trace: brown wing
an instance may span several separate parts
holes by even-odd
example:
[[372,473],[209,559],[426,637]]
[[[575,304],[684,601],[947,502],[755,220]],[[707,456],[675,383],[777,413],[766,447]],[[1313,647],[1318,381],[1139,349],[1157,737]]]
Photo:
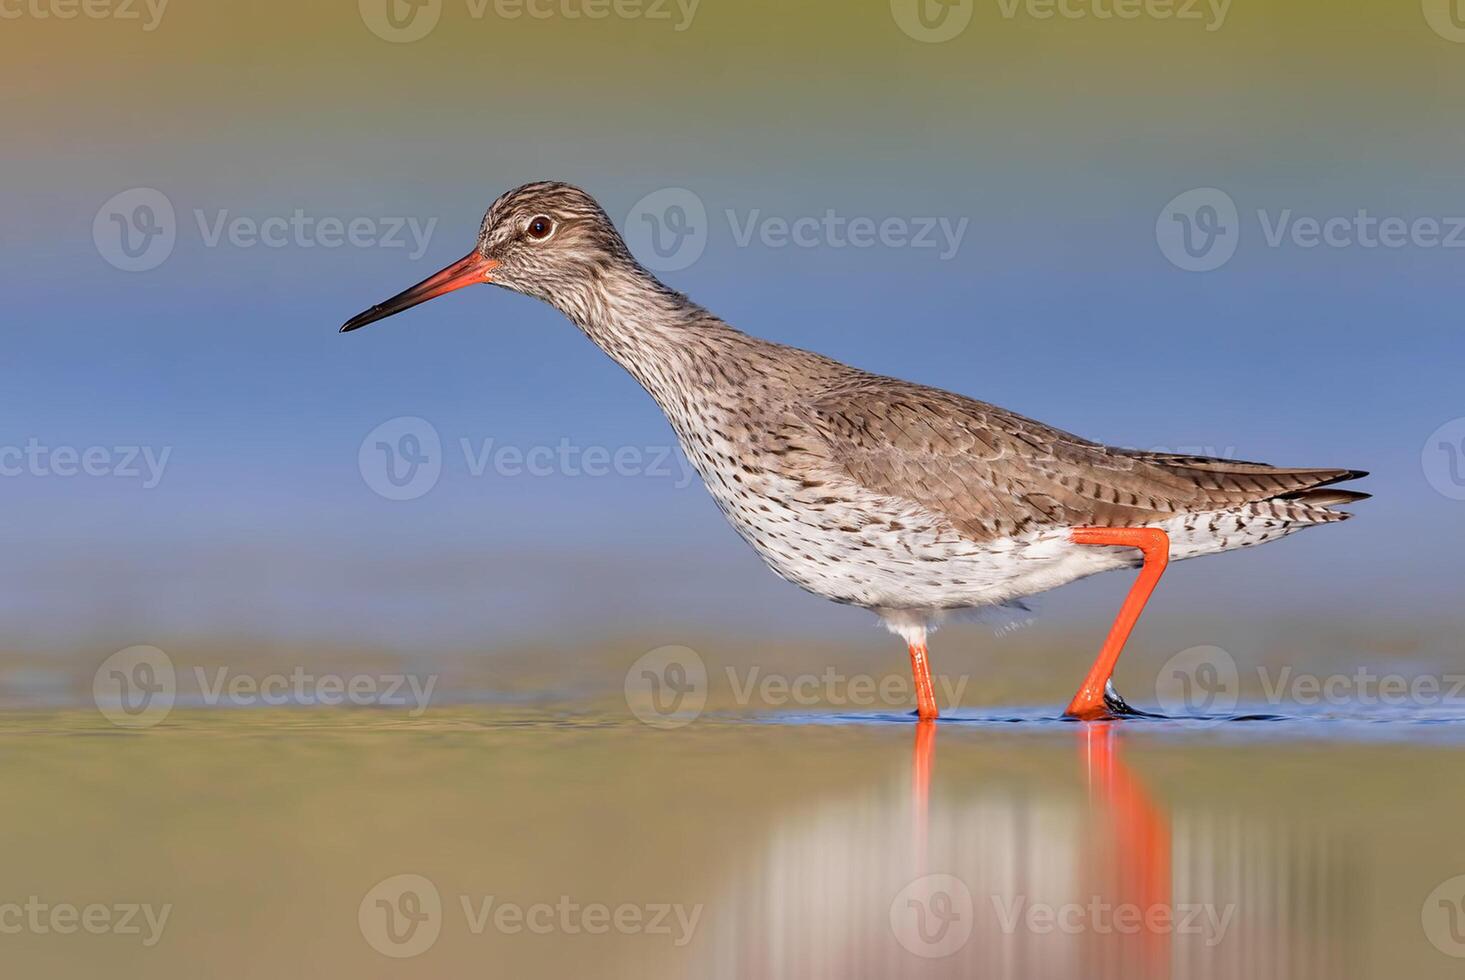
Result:
[[[807,422],[818,435],[828,465],[872,492],[910,502],[948,519],[963,535],[975,540],[988,540],[1040,526],[1130,526],[1162,521],[1178,513],[1216,510],[1281,497],[1305,498],[1312,489],[1363,475],[1348,469],[1284,469],[1257,463],[1133,451],[1103,446],[993,406],[939,390],[879,376],[864,376],[830,390],[808,405]],[[1329,491],[1333,496],[1362,497],[1345,491]]]

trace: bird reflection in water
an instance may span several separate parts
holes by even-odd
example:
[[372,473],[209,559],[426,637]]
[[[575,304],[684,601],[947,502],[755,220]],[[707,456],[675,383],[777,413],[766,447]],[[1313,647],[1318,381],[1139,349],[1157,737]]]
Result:
[[[762,853],[742,862],[709,912],[714,918],[706,977],[1107,977],[1140,978],[1349,976],[1360,878],[1355,856],[1335,835],[1209,805],[1168,808],[1124,760],[1124,723],[1072,724],[1069,747],[1047,742],[1042,766],[1003,765],[1000,748],[972,742],[972,731],[943,732],[951,766],[936,780],[937,723],[917,723],[909,771],[896,782],[855,798],[814,802],[781,820],[770,833]],[[971,751],[990,761],[986,777],[968,764]]]
[[[1137,932],[1088,930],[1081,934],[1084,961],[1101,976],[1171,977],[1172,942],[1177,910],[1172,894],[1171,844],[1169,814],[1163,811],[1120,757],[1118,733],[1112,721],[1079,726],[1080,753],[1088,794],[1087,836],[1079,871],[1083,883],[1080,894],[1110,897],[1115,915],[1138,916]],[[1230,918],[1222,914],[1207,924],[1216,924],[1211,936],[1220,942]],[[1206,919],[1206,909],[1178,910],[1179,915]]]

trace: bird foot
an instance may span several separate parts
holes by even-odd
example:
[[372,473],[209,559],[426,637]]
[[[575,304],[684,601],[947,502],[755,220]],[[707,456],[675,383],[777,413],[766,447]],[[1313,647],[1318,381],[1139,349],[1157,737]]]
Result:
[[1160,716],[1132,707],[1120,696],[1111,679],[1105,683],[1101,699],[1097,699],[1092,703],[1076,707],[1072,705],[1064,716],[1069,719],[1084,721],[1116,720],[1125,718],[1156,717]]
[[1103,697],[1104,705],[1112,715],[1117,717],[1140,716],[1144,713],[1132,707],[1123,699],[1114,686],[1112,680],[1106,682]]

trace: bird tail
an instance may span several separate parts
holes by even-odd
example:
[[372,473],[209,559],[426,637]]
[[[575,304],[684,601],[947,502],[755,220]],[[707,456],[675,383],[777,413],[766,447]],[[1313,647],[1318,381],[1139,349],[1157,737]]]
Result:
[[1285,495],[1277,499],[1291,500],[1308,506],[1328,508],[1347,505],[1368,499],[1373,495],[1368,493],[1338,488],[1324,487]]
[[1367,471],[1341,468],[1283,468],[1266,464],[1219,458],[1158,453],[1128,453],[1190,482],[1214,503],[1238,505],[1274,502],[1312,522],[1321,523],[1348,519],[1352,514],[1332,509],[1368,499],[1371,495],[1365,492],[1341,488],[1335,485],[1367,477]]

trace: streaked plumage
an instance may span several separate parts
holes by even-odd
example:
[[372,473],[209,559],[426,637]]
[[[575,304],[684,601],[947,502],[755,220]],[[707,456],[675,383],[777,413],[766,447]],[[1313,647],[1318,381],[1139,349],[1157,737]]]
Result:
[[[1170,535],[1172,560],[1215,553],[1275,540],[1308,526],[1344,520],[1348,515],[1332,508],[1367,496],[1331,486],[1364,474],[1344,468],[1298,468],[1110,448],[958,394],[861,371],[823,356],[744,335],[659,281],[635,261],[603,211],[587,194],[563,183],[529,184],[503,195],[485,214],[476,252],[492,266],[492,282],[551,302],[644,386],[666,414],[684,450],[730,523],[776,573],[818,595],[873,610],[915,645],[945,612],[1007,602],[1104,570],[1138,564],[1132,549],[1075,545],[1070,536],[1075,527],[1161,528]],[[538,215],[553,219],[554,232],[541,242],[524,231]],[[372,310],[346,325],[351,329],[405,306]]]

